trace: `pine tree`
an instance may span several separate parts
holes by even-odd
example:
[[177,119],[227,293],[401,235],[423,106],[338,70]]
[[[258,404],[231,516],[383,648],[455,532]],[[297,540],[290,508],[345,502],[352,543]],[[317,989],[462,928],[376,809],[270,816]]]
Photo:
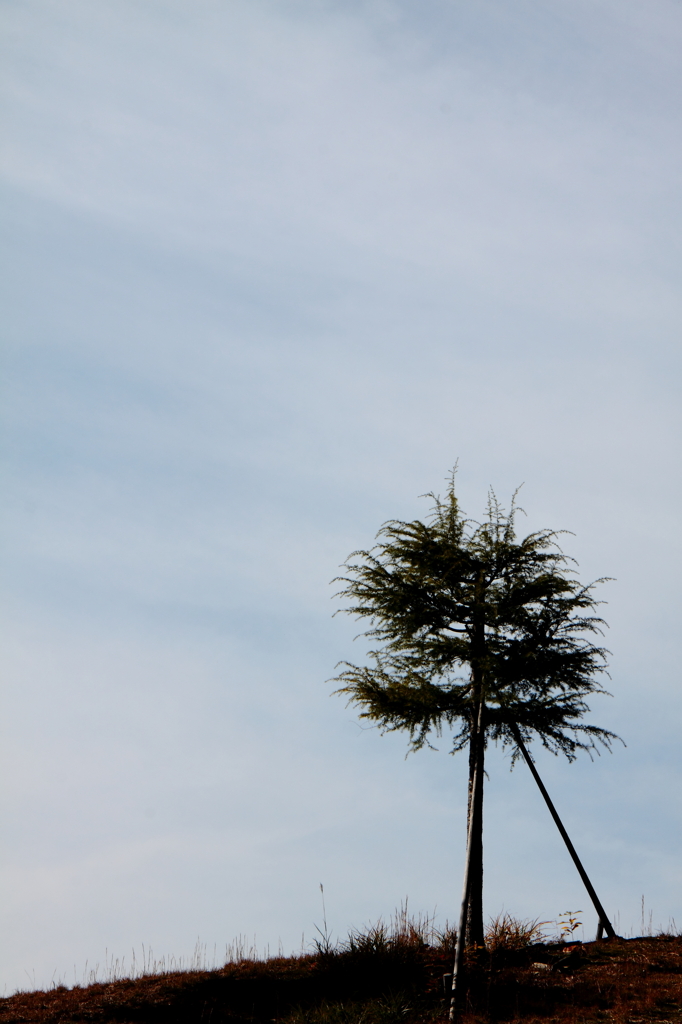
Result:
[[559,549],[557,531],[543,530],[517,540],[514,522],[519,511],[514,499],[507,513],[491,491],[483,523],[464,518],[456,498],[453,472],[445,500],[429,495],[434,504],[428,521],[390,521],[382,526],[373,549],[353,552],[346,563],[340,596],[351,601],[342,611],[369,620],[371,628],[364,634],[376,643],[366,666],[344,662],[336,681],[363,718],[375,723],[384,731],[407,730],[412,751],[429,744],[430,735],[453,729],[453,753],[469,747],[467,838],[471,844],[466,945],[483,945],[483,866],[482,815],[485,748],[491,739],[511,748],[513,763],[520,754],[516,737],[539,739],[544,747],[573,761],[579,749],[590,752],[616,739],[614,733],[580,721],[588,709],[586,697],[604,691],[597,680],[606,667],[606,650],[594,642],[605,622],[596,615],[595,583],[581,585],[575,577],[574,562]]

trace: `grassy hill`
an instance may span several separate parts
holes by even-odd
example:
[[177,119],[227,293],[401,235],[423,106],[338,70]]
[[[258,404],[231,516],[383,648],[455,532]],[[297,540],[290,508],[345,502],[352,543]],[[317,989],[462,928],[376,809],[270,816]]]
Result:
[[[47,991],[25,992],[0,1000],[0,1024],[66,1024],[73,1021],[94,1024],[182,1024],[201,1021],[210,1024],[392,1024],[447,1022],[447,1003],[443,993],[443,975],[452,969],[452,936],[446,934],[426,942],[423,929],[404,925],[391,933],[381,925],[352,937],[339,948],[321,943],[312,955],[233,962],[217,970],[174,972],[71,988],[60,986]],[[523,935],[501,935],[468,963],[470,990],[462,1024],[492,1021],[592,1024],[682,1023],[682,937],[671,935],[580,944],[523,942]]]

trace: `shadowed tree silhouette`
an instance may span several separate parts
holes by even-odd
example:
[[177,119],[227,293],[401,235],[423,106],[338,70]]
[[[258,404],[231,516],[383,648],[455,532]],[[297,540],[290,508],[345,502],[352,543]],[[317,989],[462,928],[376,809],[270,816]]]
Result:
[[467,832],[469,862],[465,945],[484,944],[482,897],[483,887],[482,809],[485,748],[491,738],[512,749],[512,764],[520,755],[518,740],[539,739],[545,748],[573,760],[580,749],[591,753],[600,743],[609,748],[615,734],[582,721],[588,695],[607,692],[596,681],[606,667],[606,650],[594,642],[605,624],[595,613],[594,587],[604,579],[584,586],[576,579],[573,561],[558,548],[558,532],[544,529],[517,540],[514,521],[519,511],[515,496],[507,513],[491,490],[483,523],[465,518],[457,502],[454,471],[444,500],[429,493],[434,505],[426,522],[389,521],[380,528],[375,547],[349,555],[340,596],[350,602],[342,611],[370,621],[365,635],[377,644],[364,667],[345,662],[335,681],[364,717],[386,731],[407,730],[412,751],[429,744],[430,735],[453,729],[453,753],[469,747],[469,781]]

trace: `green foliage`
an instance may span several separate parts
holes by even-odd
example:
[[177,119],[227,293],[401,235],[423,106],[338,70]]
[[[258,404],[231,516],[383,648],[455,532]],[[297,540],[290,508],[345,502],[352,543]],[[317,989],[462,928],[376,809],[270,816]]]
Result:
[[346,662],[335,680],[363,717],[386,731],[407,730],[412,750],[421,748],[446,727],[454,732],[453,753],[471,741],[477,704],[483,700],[485,737],[510,745],[517,756],[512,726],[516,725],[525,741],[536,735],[547,749],[573,759],[578,750],[594,751],[599,743],[609,746],[615,734],[579,721],[588,709],[586,697],[603,691],[596,679],[606,668],[606,650],[595,642],[604,627],[593,593],[596,583],[580,585],[568,557],[559,549],[556,531],[542,530],[518,540],[515,530],[516,502],[507,513],[491,491],[483,523],[464,518],[456,498],[453,472],[445,500],[429,495],[435,501],[428,521],[389,521],[380,529],[375,548],[353,552],[347,563],[340,596],[350,601],[343,611],[370,621],[366,635],[378,644],[369,654],[371,665],[359,666]]

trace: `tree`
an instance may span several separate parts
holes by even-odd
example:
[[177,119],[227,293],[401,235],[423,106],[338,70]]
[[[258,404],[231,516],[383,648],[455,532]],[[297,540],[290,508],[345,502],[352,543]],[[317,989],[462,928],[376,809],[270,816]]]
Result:
[[506,513],[491,490],[483,523],[465,518],[458,505],[453,471],[444,501],[430,493],[434,504],[428,521],[390,521],[381,526],[374,548],[349,555],[340,596],[351,601],[342,611],[369,620],[372,627],[363,634],[380,645],[369,653],[370,665],[357,666],[345,661],[336,681],[363,718],[376,723],[384,731],[407,730],[412,751],[430,744],[429,736],[453,728],[453,753],[469,747],[467,838],[469,855],[465,945],[483,945],[483,867],[482,816],[485,749],[490,739],[512,748],[512,765],[521,754],[519,742],[538,738],[546,749],[573,760],[580,749],[591,753],[600,743],[609,748],[615,734],[582,721],[590,694],[606,693],[597,680],[606,667],[606,650],[592,641],[602,633],[603,620],[596,615],[595,583],[581,585],[575,577],[574,562],[559,549],[557,531],[542,530],[517,540],[514,521],[519,511],[514,498]]

